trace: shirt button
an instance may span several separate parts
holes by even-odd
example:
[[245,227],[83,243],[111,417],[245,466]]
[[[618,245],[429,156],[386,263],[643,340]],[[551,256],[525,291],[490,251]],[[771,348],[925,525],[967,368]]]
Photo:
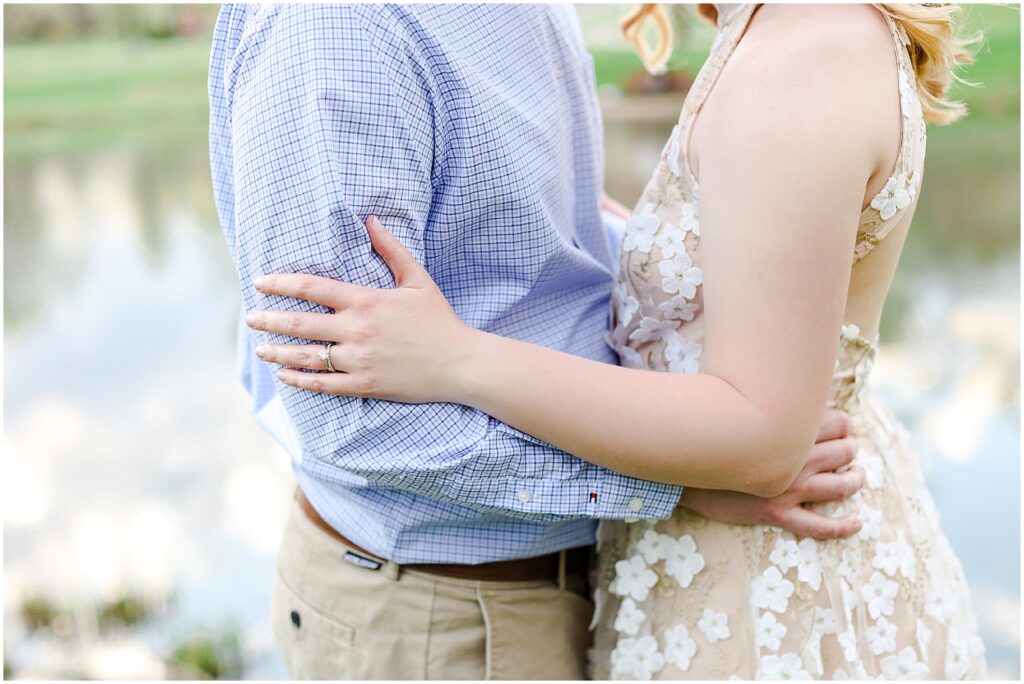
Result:
[[636,512],[641,511],[644,505],[643,500],[637,497],[633,497],[628,503],[628,506],[631,511]]
[[532,498],[531,492],[524,490],[519,490],[517,494],[517,498],[521,503],[525,504],[530,502]]

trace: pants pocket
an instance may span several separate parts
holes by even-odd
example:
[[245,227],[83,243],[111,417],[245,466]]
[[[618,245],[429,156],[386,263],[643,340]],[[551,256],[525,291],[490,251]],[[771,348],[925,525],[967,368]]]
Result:
[[274,637],[292,679],[359,679],[361,670],[359,658],[355,650],[355,629],[326,614],[315,608],[297,593],[278,572],[276,577],[271,606]]
[[591,635],[588,628],[593,608],[593,603],[573,592],[552,587],[540,589],[491,591],[481,591],[480,598],[487,626],[487,678],[495,680],[585,680],[587,651],[591,644]]

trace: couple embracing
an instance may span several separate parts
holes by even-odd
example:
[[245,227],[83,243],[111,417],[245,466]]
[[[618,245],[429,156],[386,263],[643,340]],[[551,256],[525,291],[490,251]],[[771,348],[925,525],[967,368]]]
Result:
[[[246,325],[240,339],[243,379],[254,399],[257,420],[291,453],[298,489],[279,555],[272,609],[275,636],[292,677],[346,679],[930,679],[983,677],[984,657],[960,564],[950,548],[905,433],[869,390],[881,311],[921,192],[927,123],[949,123],[965,112],[944,96],[956,65],[970,58],[956,32],[957,7],[946,5],[750,5],[699,5],[718,34],[639,202],[631,213],[602,195],[602,129],[591,64],[572,7],[537,5],[227,5],[216,25],[210,73],[212,171],[220,222],[240,275]],[[650,68],[662,66],[672,38],[662,8],[644,4],[623,23]],[[654,47],[637,38],[647,20],[659,27]],[[624,235],[614,230],[614,213],[626,218]]]

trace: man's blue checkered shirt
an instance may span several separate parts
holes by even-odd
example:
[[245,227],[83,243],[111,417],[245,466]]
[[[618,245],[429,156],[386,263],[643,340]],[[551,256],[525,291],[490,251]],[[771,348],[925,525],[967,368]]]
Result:
[[[601,127],[590,57],[585,51],[573,8],[547,5],[295,5],[225,5],[216,24],[209,77],[212,178],[222,230],[239,271],[244,309],[323,310],[305,302],[264,297],[250,287],[255,275],[270,273],[309,273],[380,288],[393,287],[391,272],[371,250],[362,220],[373,213],[423,262],[462,320],[477,328],[613,364],[616,358],[604,342],[613,260],[599,212],[602,158]],[[251,353],[256,342],[286,339],[243,330],[240,345],[243,380],[254,398],[257,418],[290,450],[298,482],[323,518],[356,543],[395,562],[482,562],[532,556],[592,543],[597,518],[656,518],[668,516],[678,499],[680,488],[633,479],[584,462],[473,409],[452,404],[409,405],[312,393],[275,383],[271,369]]]

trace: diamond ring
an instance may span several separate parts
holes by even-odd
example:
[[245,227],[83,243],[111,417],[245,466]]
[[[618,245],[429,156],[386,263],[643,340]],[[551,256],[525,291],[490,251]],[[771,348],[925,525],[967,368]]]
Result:
[[332,372],[336,372],[330,357],[330,349],[334,344],[334,342],[326,342],[324,348],[319,351],[318,355],[320,359],[325,362],[327,371]]

